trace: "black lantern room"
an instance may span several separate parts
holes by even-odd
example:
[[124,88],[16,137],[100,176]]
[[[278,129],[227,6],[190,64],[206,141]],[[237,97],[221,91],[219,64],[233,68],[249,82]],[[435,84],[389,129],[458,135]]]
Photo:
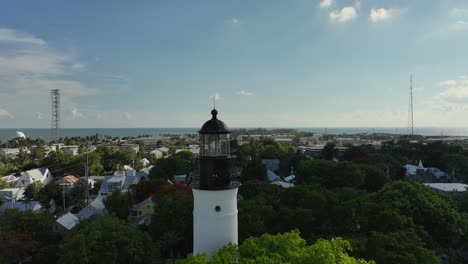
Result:
[[193,182],[192,187],[197,189],[206,190],[219,190],[236,188],[240,185],[237,181],[232,181],[231,168],[231,164],[235,156],[230,155],[230,132],[226,124],[217,118],[218,113],[216,109],[211,110],[212,118],[203,124],[202,128],[198,131],[200,138],[200,147],[198,179]]

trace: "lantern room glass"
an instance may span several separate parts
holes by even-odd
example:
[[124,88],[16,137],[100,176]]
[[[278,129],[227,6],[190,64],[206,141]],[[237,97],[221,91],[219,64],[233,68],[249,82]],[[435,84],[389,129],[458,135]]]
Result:
[[201,137],[201,156],[208,156],[212,157],[221,156],[228,156],[230,151],[229,146],[229,134],[202,134]]

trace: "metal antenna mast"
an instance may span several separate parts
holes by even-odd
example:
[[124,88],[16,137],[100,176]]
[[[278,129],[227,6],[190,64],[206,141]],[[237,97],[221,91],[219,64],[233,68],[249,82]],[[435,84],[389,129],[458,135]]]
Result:
[[411,135],[414,135],[414,119],[413,102],[413,82],[412,73],[410,76],[410,90],[411,106]]
[[59,137],[60,123],[60,90],[58,89],[54,89],[52,90],[51,91],[51,136],[52,140],[56,139]]

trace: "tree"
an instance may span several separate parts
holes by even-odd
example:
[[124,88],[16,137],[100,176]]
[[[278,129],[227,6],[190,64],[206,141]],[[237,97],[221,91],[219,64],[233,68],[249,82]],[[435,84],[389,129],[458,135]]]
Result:
[[282,234],[275,235],[265,234],[259,237],[252,237],[243,242],[238,248],[233,245],[227,245],[214,254],[209,261],[204,255],[191,256],[186,259],[177,261],[178,264],[190,264],[207,263],[211,264],[232,263],[244,263],[248,264],[261,263],[275,263],[280,264],[284,263],[311,264],[358,264],[375,263],[371,261],[368,262],[362,259],[355,259],[347,254],[352,250],[349,242],[340,238],[335,238],[328,240],[318,240],[314,245],[307,246],[306,241],[301,238],[298,231],[292,231]]
[[414,230],[408,229],[391,232],[376,232],[372,231],[368,233],[366,238],[355,240],[356,248],[364,247],[365,252],[355,252],[359,255],[374,260],[378,263],[387,264],[394,263],[417,264],[421,263],[434,264],[441,263],[434,251],[427,249],[425,244],[415,232]]
[[132,186],[132,193],[136,202],[140,202],[146,199],[155,195],[160,192],[162,192],[163,188],[169,184],[168,182],[162,179],[158,179],[154,180],[153,179],[151,180],[141,180],[136,184]]
[[82,221],[71,236],[66,237],[60,249],[58,263],[63,264],[75,263],[80,264],[119,263],[157,263],[158,259],[157,251],[157,246],[152,242],[150,237],[145,233],[115,218],[103,217],[90,221]]
[[177,232],[173,230],[169,230],[169,231],[163,233],[161,237],[161,242],[162,249],[167,250],[169,250],[170,254],[170,258],[172,261],[173,257],[173,253],[174,247],[176,247],[180,240],[181,242],[182,238]]
[[[3,257],[6,257],[10,260],[16,259],[17,262],[24,257],[32,257],[33,263],[54,263],[57,257],[55,249],[60,242],[60,237],[58,233],[52,232],[52,226],[55,220],[53,215],[49,213],[34,213],[30,210],[23,212],[16,209],[7,209],[0,219],[0,263],[12,263],[12,261],[4,261]],[[5,251],[11,251],[10,254],[5,255],[1,253],[3,245]],[[44,250],[47,248],[51,250]]]
[[104,204],[107,210],[120,219],[125,220],[126,220],[130,212],[130,207],[132,203],[132,199],[131,195],[127,192],[123,194],[120,190],[116,190],[104,200]]
[[[159,197],[154,208],[154,214],[149,229],[149,231],[154,241],[162,241],[164,233],[169,232],[175,232],[180,235],[182,239],[175,245],[171,247],[173,254],[178,255],[178,254],[185,255],[192,251],[193,231],[193,197],[184,191],[172,189],[172,191],[167,193],[163,196]],[[161,256],[170,257],[170,252],[162,248]]]
[[243,167],[241,174],[241,179],[244,183],[250,180],[268,181],[267,174],[267,170],[265,166],[262,163],[260,159],[254,159],[250,161]]
[[27,200],[36,200],[38,199],[40,190],[44,187],[44,184],[41,182],[33,182],[26,187],[24,192],[24,196],[26,199]]
[[85,206],[86,190],[87,185],[86,187],[87,182],[86,179],[80,179],[79,181],[74,184],[70,191],[71,201],[72,204],[78,208],[82,208]]
[[364,183],[365,176],[360,169],[358,165],[347,161],[343,162],[334,162],[322,160],[305,160],[300,163],[296,173],[298,183],[319,184],[328,188],[349,186],[350,187],[361,187]]
[[52,182],[40,189],[37,198],[42,205],[47,208],[49,207],[51,200],[52,200],[57,203],[57,202],[62,200],[63,196],[62,191],[63,191],[61,186],[58,183]]
[[0,190],[7,188],[9,188],[9,184],[5,181],[0,178]]
[[321,151],[321,155],[322,159],[328,160],[332,160],[332,159],[337,156],[338,150],[335,143],[330,142],[328,143],[327,143]]

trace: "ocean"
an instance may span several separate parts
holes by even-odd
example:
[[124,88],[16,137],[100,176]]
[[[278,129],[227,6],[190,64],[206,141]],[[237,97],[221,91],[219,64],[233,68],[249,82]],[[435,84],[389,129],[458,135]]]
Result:
[[[149,135],[158,136],[164,134],[192,134],[197,133],[198,128],[62,128],[60,131],[60,137],[91,136],[96,134],[107,135],[114,137],[120,137],[144,135]],[[371,133],[409,134],[407,128],[360,127],[354,128],[324,128],[317,127],[315,128],[291,128],[301,132],[312,132],[324,134],[348,134]],[[51,130],[47,128],[20,128],[16,129],[12,128],[0,128],[0,141],[5,141],[14,138],[16,134],[16,131],[22,131],[27,137],[36,138],[41,138],[45,140],[50,140]],[[417,134],[427,136],[468,136],[468,128],[418,128],[413,131]],[[265,128],[268,129],[275,129],[273,128]]]

